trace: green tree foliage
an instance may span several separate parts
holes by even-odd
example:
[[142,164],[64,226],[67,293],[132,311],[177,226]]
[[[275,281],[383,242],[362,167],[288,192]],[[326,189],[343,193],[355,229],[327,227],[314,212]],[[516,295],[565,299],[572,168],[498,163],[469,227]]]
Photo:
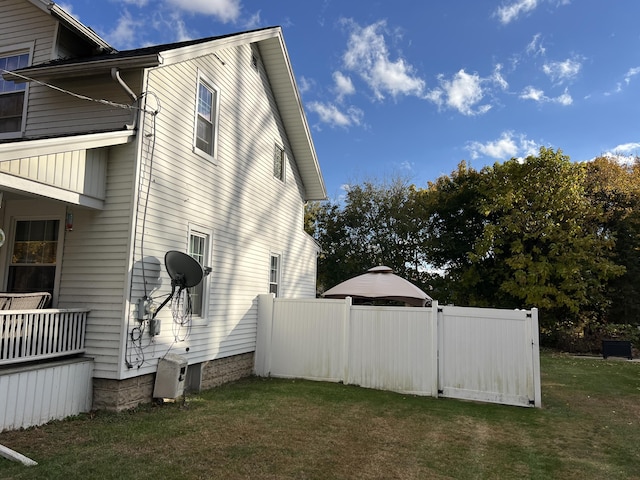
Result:
[[598,226],[602,217],[601,212],[585,195],[585,165],[572,162],[560,151],[541,148],[538,156],[531,156],[522,161],[513,159],[483,170],[484,190],[480,208],[487,221],[471,256],[473,266],[482,282],[490,282],[493,299],[489,296],[489,303],[506,307],[540,307],[544,313],[543,319],[547,326],[589,314],[601,315],[607,308],[605,292],[609,281],[623,273],[623,269],[610,260],[613,241]]
[[610,304],[606,320],[613,322],[640,325],[640,255],[640,159],[636,158],[631,164],[622,164],[612,158],[600,157],[586,164],[586,194],[595,207],[602,212],[601,222],[596,226],[602,230],[602,234],[616,241],[612,253],[612,260],[625,268],[625,273],[609,282],[606,294]]
[[419,285],[423,283],[419,270],[424,260],[420,244],[422,219],[415,214],[415,189],[399,178],[385,183],[365,182],[350,188],[342,201],[330,201],[307,208],[307,214],[314,220],[307,225],[313,225],[312,234],[322,247],[322,252],[318,266],[318,289],[323,291],[349,278],[364,273],[370,268],[380,265],[387,265],[399,274]]
[[462,162],[455,171],[419,189],[401,180],[378,184],[370,181],[351,187],[343,201],[311,204],[307,207],[306,227],[323,248],[319,264],[319,285],[321,292],[376,265],[385,264],[429,293],[442,303],[509,308],[539,307],[541,326],[548,331],[562,329],[576,331],[612,320],[638,323],[640,316],[640,285],[636,280],[640,274],[640,161],[626,167],[606,158],[584,163],[574,163],[559,150],[541,148],[539,153],[522,160],[514,159],[476,171]]

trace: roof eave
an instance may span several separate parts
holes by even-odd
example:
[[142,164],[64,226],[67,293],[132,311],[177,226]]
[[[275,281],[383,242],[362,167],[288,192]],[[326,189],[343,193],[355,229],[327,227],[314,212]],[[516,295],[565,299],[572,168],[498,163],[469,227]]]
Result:
[[[262,59],[272,84],[272,88],[284,122],[294,156],[300,172],[305,190],[304,195],[304,201],[323,200],[327,198],[326,189],[308,124],[295,78],[281,29],[277,28],[275,34],[260,44]],[[279,52],[275,56],[269,53],[270,49]],[[273,44],[274,40],[278,42],[277,46]]]
[[66,65],[44,65],[40,67],[31,67],[22,70],[18,69],[8,73],[2,74],[4,79],[17,82],[24,82],[26,78],[40,80],[55,78],[86,76],[94,75],[102,71],[107,72],[116,67],[120,69],[138,69],[158,66],[162,64],[162,57],[158,54],[150,54],[142,56],[125,58],[104,59],[93,61],[80,62]]

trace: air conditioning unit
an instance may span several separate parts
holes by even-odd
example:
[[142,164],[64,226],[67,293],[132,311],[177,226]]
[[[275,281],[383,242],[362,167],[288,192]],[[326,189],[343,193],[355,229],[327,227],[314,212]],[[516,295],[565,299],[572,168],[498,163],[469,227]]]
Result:
[[183,395],[188,362],[185,357],[175,354],[168,354],[159,360],[155,381],[153,394],[153,398],[164,399],[175,399]]

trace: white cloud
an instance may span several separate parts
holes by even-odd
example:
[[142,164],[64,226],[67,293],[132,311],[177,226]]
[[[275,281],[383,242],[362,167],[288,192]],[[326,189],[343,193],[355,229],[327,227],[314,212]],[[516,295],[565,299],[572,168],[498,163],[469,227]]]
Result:
[[234,22],[239,18],[241,7],[241,0],[167,0],[168,3],[181,10],[187,11],[192,13],[210,15],[217,17],[222,23]]
[[[522,16],[530,13],[534,10],[541,4],[543,0],[508,0],[494,12],[494,16],[496,16],[502,24],[508,24]],[[571,3],[571,0],[547,0],[547,3],[555,4],[555,7],[565,6]]]
[[307,106],[309,110],[315,112],[320,118],[321,122],[326,123],[332,126],[344,127],[344,128],[355,125],[360,125],[363,117],[363,112],[359,109],[355,107],[350,107],[345,111],[340,110],[335,104],[330,103],[310,102]]
[[125,10],[119,18],[115,27],[112,31],[105,34],[105,38],[113,45],[120,49],[134,48],[138,46],[138,38],[139,32],[145,27],[144,23],[138,20],[134,20],[128,11]]
[[519,98],[525,100],[531,100],[540,103],[548,103],[546,102],[556,103],[560,104],[564,106],[568,106],[573,103],[573,99],[569,93],[567,88],[561,95],[554,97],[549,97],[545,95],[544,91],[536,88],[532,86],[528,86],[523,89],[523,91],[519,94]]
[[351,20],[345,20],[341,22],[351,30],[346,52],[342,55],[345,68],[360,75],[372,90],[376,99],[381,100],[388,94],[394,97],[401,96],[422,96],[425,86],[425,82],[415,74],[415,69],[402,58],[391,60],[384,35],[386,27],[386,22],[380,21],[362,28]]
[[335,84],[335,90],[337,93],[340,100],[347,95],[351,95],[355,93],[355,88],[352,82],[350,77],[346,76],[340,72],[337,71],[333,73],[333,77]]
[[501,23],[507,24],[515,20],[519,17],[532,11],[538,6],[539,0],[517,0],[513,2],[505,4],[497,9],[495,13]]
[[248,29],[252,29],[259,28],[262,24],[261,12],[260,10],[254,14],[247,19],[244,23],[244,27]]
[[507,160],[513,158],[523,158],[530,155],[536,155],[538,148],[537,142],[527,139],[524,134],[517,135],[510,131],[504,131],[497,140],[490,141],[483,143],[475,141],[468,144],[466,148],[470,152],[472,160],[482,157],[490,157],[497,160]]
[[309,91],[315,87],[315,82],[313,79],[309,79],[303,76],[301,76],[299,80],[298,85],[300,93],[305,93]]
[[621,164],[630,165],[636,161],[640,155],[640,142],[631,142],[629,143],[621,144],[615,147],[611,150],[604,153],[599,156],[610,158]]
[[122,1],[124,3],[137,6],[137,7],[141,8],[147,5],[148,4],[148,0],[119,0]]
[[493,83],[497,83],[502,90],[507,90],[509,85],[502,75],[502,70],[503,66],[501,64],[497,64],[494,68],[494,72],[492,76]]
[[625,74],[624,81],[628,86],[633,76],[640,74],[640,67],[634,67],[636,68],[632,68]]
[[444,106],[458,111],[464,115],[473,115],[486,113],[491,107],[489,104],[478,105],[484,96],[482,85],[483,79],[476,74],[468,74],[463,69],[458,72],[449,80],[445,79],[443,75],[439,75],[440,86],[433,89],[427,94],[427,98],[435,103],[440,107]]
[[544,56],[546,52],[545,46],[544,48],[540,39],[541,35],[540,33],[536,33],[530,43],[527,45],[526,50],[527,54],[534,56]]
[[545,98],[544,91],[536,88],[532,86],[526,86],[519,96],[519,98],[527,100],[531,100],[539,102],[544,101]]
[[543,65],[543,72],[550,77],[553,82],[560,83],[570,80],[576,76],[580,71],[582,67],[582,63],[577,59],[568,59],[561,62],[551,62]]

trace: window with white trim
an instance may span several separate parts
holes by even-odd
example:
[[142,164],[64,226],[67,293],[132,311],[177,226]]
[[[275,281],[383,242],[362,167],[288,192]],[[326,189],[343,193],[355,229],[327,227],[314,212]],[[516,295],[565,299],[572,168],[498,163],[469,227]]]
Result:
[[15,235],[12,247],[8,274],[7,291],[16,293],[39,292],[47,292],[54,294],[59,240],[60,221],[56,219],[47,220],[17,220],[15,224]]
[[203,77],[199,75],[198,82],[198,87],[195,120],[194,151],[212,160],[216,160],[217,152],[218,110],[219,110],[219,89],[209,82]]
[[284,149],[276,143],[274,150],[274,156],[273,171],[274,177],[284,182],[285,168],[285,153]]
[[[210,235],[199,230],[191,229],[189,233],[189,245],[188,254],[197,261],[205,269],[209,260],[209,251]],[[205,276],[201,282],[197,286],[189,288],[189,293],[191,300],[191,310],[193,315],[199,317],[205,317],[207,304],[206,299],[208,290],[207,285],[207,276]]]
[[280,276],[281,256],[278,254],[270,254],[270,262],[269,285],[269,293],[273,293],[277,298],[279,295],[280,287]]
[[[5,80],[0,76],[0,135],[5,137],[22,131],[24,122],[24,118],[26,86],[26,82],[18,83],[9,80]],[[29,64],[29,52],[17,52],[9,54],[0,54],[0,74],[9,71],[27,67]]]

